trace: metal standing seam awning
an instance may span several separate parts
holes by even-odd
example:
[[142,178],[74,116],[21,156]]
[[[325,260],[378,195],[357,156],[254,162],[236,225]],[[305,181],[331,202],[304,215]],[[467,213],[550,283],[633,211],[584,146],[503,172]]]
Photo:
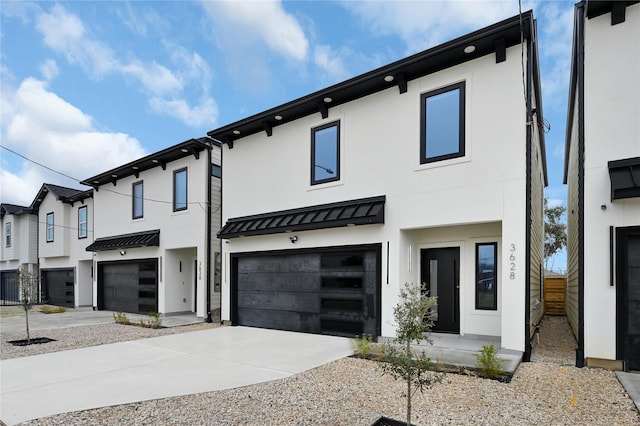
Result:
[[159,246],[160,230],[151,230],[142,232],[119,235],[115,236],[98,238],[86,248],[86,251],[91,251],[95,252],[99,251],[116,250],[120,249],[144,247]]
[[228,239],[237,237],[263,235],[279,233],[340,227],[384,223],[384,214],[385,196],[374,197],[286,210],[229,219],[218,234],[218,238]]
[[611,184],[611,200],[638,197],[640,197],[640,157],[636,157],[619,160],[609,161],[608,166]]

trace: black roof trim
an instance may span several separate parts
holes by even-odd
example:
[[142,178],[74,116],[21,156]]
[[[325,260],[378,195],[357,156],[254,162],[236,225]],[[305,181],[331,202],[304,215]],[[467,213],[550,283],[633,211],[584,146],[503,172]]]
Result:
[[48,183],[44,183],[39,190],[30,207],[35,212],[37,212],[47,193],[51,193],[59,201],[65,203],[72,204],[78,201],[83,201],[84,199],[93,197],[93,189],[78,189],[70,188]]
[[608,166],[611,184],[611,200],[629,198],[640,197],[640,157],[635,157],[626,159],[611,161],[608,162]]
[[104,185],[132,175],[138,176],[140,172],[160,166],[164,169],[167,163],[192,155],[198,157],[200,152],[215,145],[220,146],[219,142],[206,137],[195,139],[191,139],[133,161],[92,177],[85,179],[79,183],[96,188]]
[[626,1],[622,0],[612,1],[594,0],[590,0],[586,2],[586,15],[589,19],[597,17],[613,11],[616,9],[621,8],[623,9],[627,7],[640,2],[640,0],[636,0]]
[[122,249],[144,247],[159,246],[160,230],[151,230],[142,232],[126,234],[108,237],[98,238],[86,248],[86,251],[91,251],[95,252],[99,251],[116,250]]
[[218,234],[218,238],[226,239],[245,236],[265,235],[270,234],[341,227],[348,226],[384,223],[384,214],[385,196],[374,197],[313,206],[229,219]]
[[[232,147],[234,141],[265,130],[265,122],[268,126],[268,133],[272,132],[275,127],[320,112],[325,116],[325,110],[395,86],[399,87],[400,94],[406,91],[406,82],[496,52],[496,40],[502,40],[497,44],[501,45],[503,40],[506,48],[517,45],[521,43],[521,20],[519,15],[510,18],[440,45],[379,68],[295,100],[208,132],[209,136]],[[522,33],[526,40],[534,36],[531,32],[533,16],[532,10],[522,13]],[[471,44],[475,46],[475,51],[469,54],[464,53],[464,48]],[[392,81],[387,81],[386,76],[393,76]]]
[[0,217],[4,218],[5,214],[15,215],[32,214],[37,214],[29,207],[12,204],[6,203],[0,203]]

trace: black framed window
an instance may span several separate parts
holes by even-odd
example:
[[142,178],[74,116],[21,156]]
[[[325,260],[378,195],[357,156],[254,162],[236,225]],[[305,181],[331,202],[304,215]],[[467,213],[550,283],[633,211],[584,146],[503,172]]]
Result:
[[312,129],[311,135],[311,185],[313,185],[340,180],[340,129],[339,122],[334,122]]
[[87,236],[87,226],[88,222],[87,217],[87,206],[83,206],[78,208],[78,237],[79,239],[86,238]]
[[220,165],[212,164],[211,165],[211,176],[219,178],[223,177],[222,176],[222,172],[221,167]]
[[132,218],[137,219],[142,218],[144,213],[143,210],[144,190],[143,181],[139,181],[132,184]]
[[485,310],[497,310],[497,243],[478,243],[476,246],[476,281],[475,308]]
[[465,156],[465,83],[461,82],[423,94],[421,98],[421,135],[420,160],[421,164]]
[[173,210],[175,211],[186,210],[188,201],[187,196],[187,185],[188,183],[187,170],[188,169],[185,168],[174,171],[173,180]]
[[11,247],[12,241],[12,224],[11,222],[7,222],[6,224],[5,222],[5,244],[6,248]]
[[49,242],[53,242],[54,240],[54,214],[53,212],[46,214],[46,241]]

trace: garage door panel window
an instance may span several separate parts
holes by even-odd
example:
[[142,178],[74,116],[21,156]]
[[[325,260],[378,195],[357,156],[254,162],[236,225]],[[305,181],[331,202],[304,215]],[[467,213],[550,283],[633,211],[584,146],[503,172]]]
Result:
[[321,277],[321,288],[338,289],[362,289],[363,285],[363,277],[326,276]]

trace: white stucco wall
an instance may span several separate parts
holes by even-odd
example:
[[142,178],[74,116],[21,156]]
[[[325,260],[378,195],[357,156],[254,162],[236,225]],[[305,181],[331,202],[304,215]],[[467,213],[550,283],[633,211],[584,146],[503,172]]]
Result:
[[[507,49],[507,62],[496,64],[494,54],[409,82],[407,93],[399,94],[397,87],[330,109],[328,119],[322,119],[320,113],[274,128],[272,138],[262,133],[237,140],[232,150],[224,146],[223,195],[223,224],[230,218],[386,194],[385,224],[302,232],[294,248],[286,234],[231,239],[223,243],[223,265],[222,319],[230,320],[229,291],[229,253],[375,243],[382,244],[382,335],[393,335],[392,310],[396,302],[399,285],[419,278],[418,262],[409,267],[409,251],[416,257],[421,246],[436,243],[461,245],[464,259],[464,317],[461,333],[502,335],[502,347],[523,351],[524,337],[526,202],[526,133],[520,46]],[[420,94],[461,81],[466,81],[466,153],[465,157],[420,165]],[[498,241],[500,307],[497,312],[480,314],[469,309],[471,297],[468,292],[473,279],[473,241]],[[310,186],[310,129],[340,119],[341,181]],[[390,245],[389,262],[390,283],[386,284],[386,244]]]
[[[38,218],[37,215],[27,214],[21,214],[15,215],[6,213],[2,220],[1,230],[2,236],[0,255],[0,270],[13,270],[18,269],[21,264],[36,264],[38,261],[37,252],[38,254],[37,240],[38,242],[37,229]],[[6,247],[5,228],[5,223],[11,223],[11,243],[10,247]]]
[[[109,184],[104,185],[94,192],[95,212],[95,238],[112,237],[118,235],[160,229],[160,247],[136,248],[126,249],[126,254],[122,257],[117,250],[96,252],[95,258],[96,262],[154,258],[162,259],[159,264],[158,309],[162,313],[193,311],[194,291],[186,289],[191,288],[193,281],[191,274],[193,267],[193,259],[197,257],[198,267],[197,276],[198,290],[196,312],[198,317],[206,316],[206,223],[207,183],[210,171],[205,150],[197,161],[193,155],[168,163],[165,171],[159,166],[140,173],[139,178],[131,176],[117,180],[116,186]],[[173,172],[186,167],[188,171],[188,209],[181,211],[173,212]],[[132,219],[132,182],[143,181],[144,200],[143,217],[139,219]],[[175,275],[174,270],[182,258],[184,277]],[[176,259],[167,265],[167,258],[182,256],[177,249],[187,249],[188,255]],[[94,304],[97,304],[97,274],[94,275]]]
[[[640,4],[626,7],[626,21],[612,27],[610,13],[585,21],[585,150],[584,239],[585,257],[584,261],[585,347],[585,356],[589,358],[616,359],[616,297],[616,286],[610,286],[609,273],[609,227],[640,226],[640,198],[610,201],[610,181],[607,165],[608,161],[640,156],[640,30]],[[606,205],[606,210],[601,210],[601,205]]]
[[[81,202],[76,202],[72,205],[56,199],[54,194],[48,192],[44,197],[40,205],[38,216],[39,264],[41,270],[65,268],[74,269],[74,306],[90,306],[93,298],[92,282],[90,265],[93,257],[92,253],[86,251],[86,247],[93,242],[94,226],[93,219],[94,203],[91,197],[87,198]],[[78,227],[78,210],[85,205],[87,209],[87,238],[79,238]],[[46,242],[46,217],[49,212],[54,212],[54,242]]]

